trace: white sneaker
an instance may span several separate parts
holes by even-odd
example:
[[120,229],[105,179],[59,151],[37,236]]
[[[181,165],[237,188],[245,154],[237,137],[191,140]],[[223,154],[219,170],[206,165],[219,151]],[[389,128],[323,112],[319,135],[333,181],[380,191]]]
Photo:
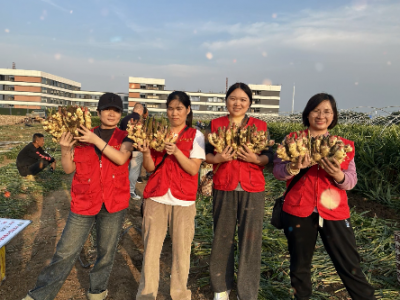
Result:
[[131,195],[131,198],[133,200],[139,200],[142,198],[134,192],[129,194]]
[[229,291],[226,291],[218,293],[214,293],[214,297],[213,300],[229,300],[229,295],[231,290],[227,290]]
[[90,300],[102,300],[106,299],[108,294],[108,290],[103,291],[102,293],[98,294],[92,294],[88,292],[87,293],[87,298]]

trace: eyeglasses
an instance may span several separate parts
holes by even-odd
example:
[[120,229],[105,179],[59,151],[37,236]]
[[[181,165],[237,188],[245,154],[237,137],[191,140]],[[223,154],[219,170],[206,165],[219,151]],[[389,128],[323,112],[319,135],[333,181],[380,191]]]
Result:
[[318,110],[314,110],[310,112],[310,115],[315,117],[317,116],[326,117],[324,116],[328,117],[334,113],[331,111],[324,111]]

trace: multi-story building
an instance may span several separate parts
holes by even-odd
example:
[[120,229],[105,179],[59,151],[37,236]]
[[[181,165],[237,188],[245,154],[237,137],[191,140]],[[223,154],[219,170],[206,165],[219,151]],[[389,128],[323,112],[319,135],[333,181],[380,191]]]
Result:
[[[89,107],[90,110],[96,110],[97,104],[100,97],[105,92],[89,91],[85,91],[81,90],[81,83],[68,79],[40,71],[31,70],[9,69],[0,69],[0,107],[8,107],[34,109],[39,109],[49,107],[54,107],[68,105],[76,105]],[[122,98],[124,102],[124,109],[128,109],[128,94],[119,94]]]
[[[40,71],[15,69],[0,69],[0,107],[8,107],[32,109],[42,109],[48,107],[54,107],[68,105],[74,105],[87,106],[92,111],[96,110],[97,104],[100,97],[104,92],[92,91],[85,91],[81,90],[81,83],[68,79]],[[129,94],[123,93],[118,93],[123,100],[125,112],[137,102],[144,104],[152,114],[158,114],[165,113],[167,96],[173,91],[165,89],[165,79],[160,79],[133,77],[129,77]],[[278,113],[279,109],[281,85],[249,85],[253,92],[253,102],[250,113],[273,114]],[[197,115],[220,115],[226,113],[225,100],[225,93],[204,92],[198,91],[196,92],[185,92],[190,96],[192,103],[192,110]]]
[[[129,77],[129,106],[131,107],[137,102],[145,104],[149,111],[154,114],[165,113],[166,109],[166,102],[167,96],[173,91],[169,90],[165,90],[165,80],[161,79],[134,77]],[[249,85],[253,92],[253,102],[251,109],[251,113],[266,113],[271,114],[278,113],[279,109],[281,85],[253,85]],[[190,96],[192,104],[192,109],[195,114],[212,114],[219,115],[226,114],[225,97],[225,93],[206,93],[200,91],[196,92],[185,92]]]

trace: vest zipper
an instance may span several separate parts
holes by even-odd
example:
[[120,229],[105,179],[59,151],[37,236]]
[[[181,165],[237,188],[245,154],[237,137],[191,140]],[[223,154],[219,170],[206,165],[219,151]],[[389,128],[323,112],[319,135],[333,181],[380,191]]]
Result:
[[[103,191],[102,176],[102,159],[101,157],[99,162],[100,168],[100,182],[102,193],[102,200],[101,198],[102,203],[104,202],[103,199],[104,192]],[[102,155],[101,156],[102,158]]]
[[315,203],[315,208],[316,206],[318,211],[318,199],[319,183],[319,171],[320,167],[318,163],[317,171],[317,175],[316,186],[317,186],[316,190]]

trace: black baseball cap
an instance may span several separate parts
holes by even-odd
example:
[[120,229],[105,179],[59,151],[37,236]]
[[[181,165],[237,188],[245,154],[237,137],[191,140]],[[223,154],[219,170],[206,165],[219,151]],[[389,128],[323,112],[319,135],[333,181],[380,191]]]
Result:
[[123,105],[121,97],[119,95],[112,93],[104,93],[100,98],[98,103],[97,110],[101,111],[107,108],[113,107],[119,109],[122,113],[123,109]]

